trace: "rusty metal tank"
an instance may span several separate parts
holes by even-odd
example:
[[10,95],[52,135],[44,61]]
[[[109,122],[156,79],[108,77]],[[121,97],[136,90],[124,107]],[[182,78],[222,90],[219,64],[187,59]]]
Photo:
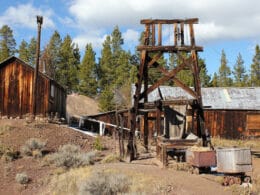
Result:
[[241,148],[234,147],[230,148],[217,148],[216,150],[217,164],[217,172],[226,173],[243,173],[252,171],[252,161],[251,152],[250,148]]

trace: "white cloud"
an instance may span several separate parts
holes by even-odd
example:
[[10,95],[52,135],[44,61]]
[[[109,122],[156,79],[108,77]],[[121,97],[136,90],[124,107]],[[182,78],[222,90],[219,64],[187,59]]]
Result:
[[126,31],[122,33],[122,36],[124,40],[124,44],[127,45],[129,46],[127,47],[134,48],[139,42],[140,32],[137,31],[132,29],[127,29]]
[[73,0],[70,4],[69,10],[78,25],[84,30],[104,28],[111,28],[111,26],[119,25],[119,27],[137,28],[141,29],[140,20],[146,18],[160,18],[165,19],[199,17],[200,24],[196,25],[196,37],[199,41],[203,40],[207,42],[216,40],[235,39],[252,38],[260,36],[260,14],[259,9],[260,5],[260,1],[256,0],[247,1],[241,0],[195,0],[165,0],[161,1],[155,0],[130,0],[77,0]]
[[90,32],[89,34],[81,34],[75,37],[73,40],[74,43],[78,44],[80,50],[84,51],[86,46],[86,44],[91,43],[94,49],[96,49],[100,50],[102,47],[102,45],[107,35],[106,34],[102,35],[99,33]]
[[52,28],[55,26],[53,20],[52,22],[51,16],[53,15],[52,11],[48,10],[43,11],[45,10],[38,9],[34,7],[30,4],[20,4],[18,5],[9,7],[0,17],[0,25],[8,24],[8,25],[25,28],[36,28],[37,24],[36,23],[36,16],[39,15],[43,16],[43,28]]

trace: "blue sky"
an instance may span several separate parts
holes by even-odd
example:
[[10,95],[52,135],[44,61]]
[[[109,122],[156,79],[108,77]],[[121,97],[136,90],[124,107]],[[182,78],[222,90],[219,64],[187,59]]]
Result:
[[17,41],[17,48],[23,38],[28,42],[33,36],[36,37],[36,15],[41,15],[44,17],[42,33],[42,39],[41,46],[44,47],[48,42],[52,33],[57,29],[63,38],[67,33],[72,37],[74,42],[78,44],[83,54],[86,43],[91,43],[98,56],[106,35],[110,34],[115,26],[118,25],[122,33],[125,43],[124,48],[133,51],[138,44],[138,39],[143,28],[139,20],[148,18],[157,19],[171,19],[199,18],[199,23],[195,27],[196,44],[204,47],[204,52],[200,52],[200,56],[206,60],[207,68],[210,74],[212,74],[217,71],[220,63],[221,50],[224,49],[229,63],[228,64],[231,68],[235,64],[237,55],[240,51],[245,62],[245,66],[249,69],[254,53],[255,45],[260,43],[260,1],[256,0],[163,0],[91,0],[10,0],[6,1],[2,0],[0,8],[0,26],[7,24],[13,29],[14,36]]

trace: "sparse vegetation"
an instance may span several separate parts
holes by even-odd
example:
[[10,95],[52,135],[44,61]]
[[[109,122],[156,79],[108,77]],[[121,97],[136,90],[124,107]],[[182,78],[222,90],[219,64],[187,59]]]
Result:
[[93,149],[100,151],[104,149],[104,148],[101,142],[101,138],[99,137],[100,136],[96,137],[93,147],[95,148]]
[[46,142],[40,140],[36,138],[32,138],[28,140],[27,141],[21,148],[22,155],[23,154],[27,156],[32,156],[36,158],[42,157],[42,152],[45,146],[46,146]]
[[5,151],[5,152],[2,157],[6,162],[9,162],[19,158],[20,154],[20,152],[18,151],[16,151],[11,148],[7,148]]
[[260,175],[256,175],[258,176],[253,177],[252,185],[253,185],[252,191],[255,192],[257,193],[255,194],[260,193]]
[[116,154],[109,154],[111,155],[107,155],[103,160],[102,158],[101,163],[110,163],[119,162],[120,161],[120,157]]
[[243,186],[238,184],[234,184],[234,185],[229,186],[229,190],[231,190],[233,195],[250,195],[252,192],[252,187],[248,186]]
[[47,162],[51,164],[53,164],[57,167],[62,167],[68,169],[68,168],[72,168],[84,166],[94,164],[94,159],[95,153],[93,152],[85,153],[81,151],[79,146],[68,144],[67,145],[63,145],[63,146],[59,148],[58,152],[55,153],[48,156],[47,157]]
[[212,142],[213,146],[222,147],[234,147],[232,146],[241,147],[258,148],[260,148],[260,142],[257,140],[231,140],[220,138],[212,138]]
[[15,180],[19,183],[22,184],[27,184],[29,182],[29,178],[28,175],[24,172],[22,173],[20,173],[16,174]]
[[80,185],[80,194],[91,194],[95,195],[104,194],[108,194],[112,195],[120,193],[126,193],[130,190],[131,181],[129,177],[123,174],[115,173],[107,173],[103,171],[104,172],[94,172],[94,174],[88,178],[87,179],[87,180]]
[[7,147],[0,143],[0,158],[1,156],[3,160],[4,159],[7,162],[13,161],[15,159],[19,158],[20,154],[20,152],[19,151],[15,151],[15,150],[9,147]]
[[3,125],[5,126],[0,126],[0,135],[2,135],[8,131],[11,130],[11,126],[7,125]]

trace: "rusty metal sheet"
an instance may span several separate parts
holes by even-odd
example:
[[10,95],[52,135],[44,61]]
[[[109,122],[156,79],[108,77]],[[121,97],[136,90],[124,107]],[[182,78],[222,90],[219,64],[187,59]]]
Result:
[[216,166],[216,152],[214,151],[197,151],[187,150],[186,153],[186,162],[190,164],[191,165],[198,167],[212,167]]

